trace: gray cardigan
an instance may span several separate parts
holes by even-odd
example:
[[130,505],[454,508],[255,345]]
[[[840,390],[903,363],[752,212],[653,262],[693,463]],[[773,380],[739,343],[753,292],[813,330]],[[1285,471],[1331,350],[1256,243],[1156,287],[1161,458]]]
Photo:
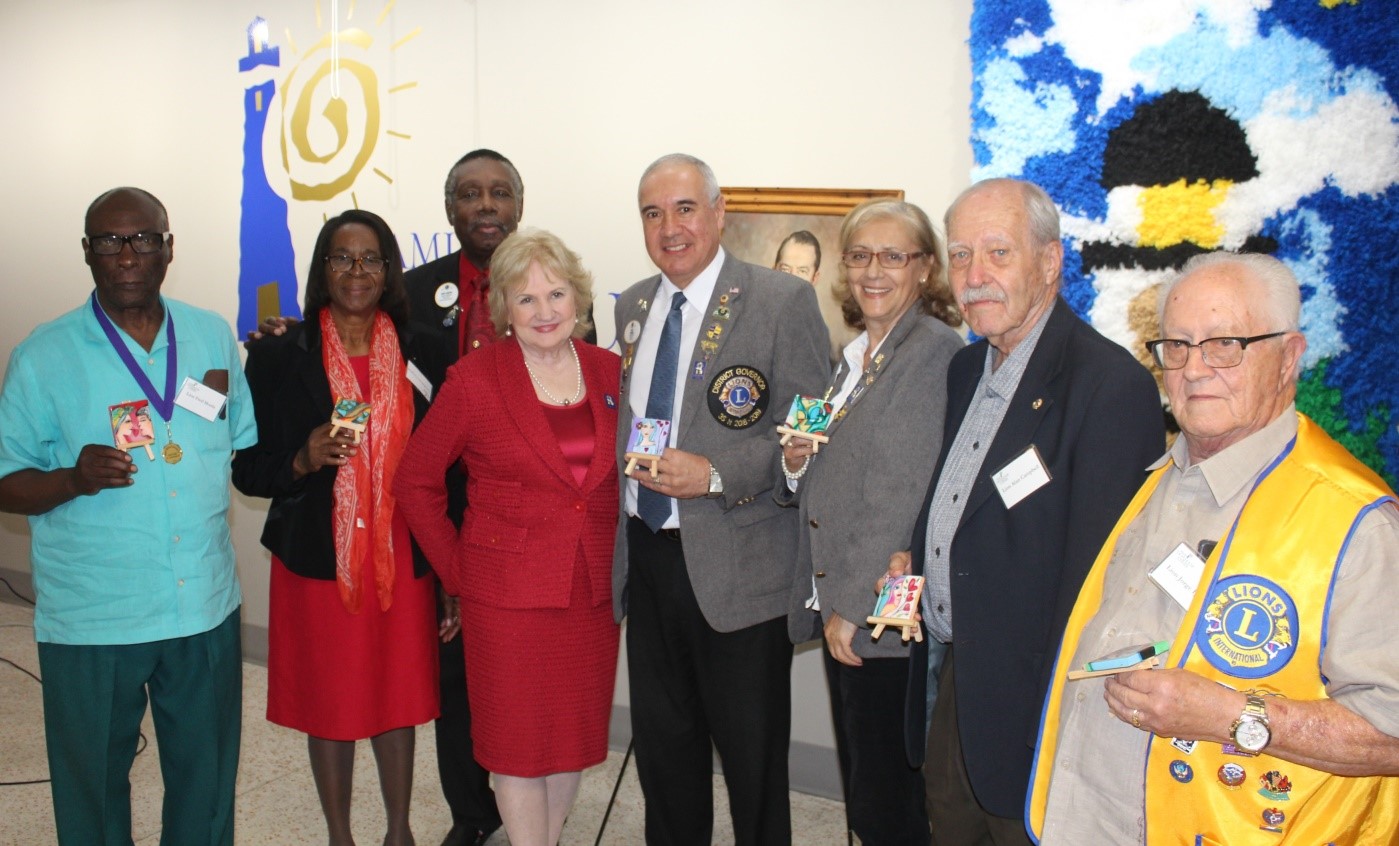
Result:
[[[778,504],[800,508],[800,536],[789,601],[788,632],[795,643],[821,637],[821,624],[835,613],[858,625],[852,648],[861,657],[907,657],[908,651],[897,630],[888,630],[875,642],[865,621],[875,606],[874,582],[886,572],[891,553],[906,549],[941,447],[947,395],[946,378],[950,359],[964,344],[957,332],[935,318],[910,310],[893,328],[879,351],[885,357],[880,368],[869,367],[875,378],[846,408],[844,416],[828,427],[829,440],[812,459],[795,493],[789,491],[783,479],[773,489]],[[811,595],[813,574],[819,594],[820,616],[804,607]]]

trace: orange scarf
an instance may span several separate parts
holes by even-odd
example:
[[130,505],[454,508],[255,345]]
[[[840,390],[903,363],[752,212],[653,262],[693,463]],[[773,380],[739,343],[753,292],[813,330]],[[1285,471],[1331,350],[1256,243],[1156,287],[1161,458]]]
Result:
[[[383,311],[376,314],[372,331],[370,355],[370,396],[364,399],[373,405],[371,417],[356,455],[338,469],[333,489],[332,519],[339,591],[346,609],[357,614],[361,608],[364,559],[372,554],[374,582],[381,611],[390,609],[395,573],[392,527],[395,503],[390,486],[413,426],[414,410],[412,393],[393,322]],[[333,397],[358,397],[361,390],[328,308],[320,312],[323,362]],[[373,523],[373,549],[368,548],[365,530]]]

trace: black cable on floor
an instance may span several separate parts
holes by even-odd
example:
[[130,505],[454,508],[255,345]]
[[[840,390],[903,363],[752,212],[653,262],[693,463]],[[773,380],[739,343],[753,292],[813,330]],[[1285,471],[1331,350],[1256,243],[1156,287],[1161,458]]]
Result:
[[[25,674],[42,686],[42,679],[35,673],[0,655],[0,662],[8,665]],[[40,779],[38,780],[8,781],[0,781],[0,787],[33,785],[50,783],[52,779]],[[149,743],[143,732],[138,732],[138,747],[134,755],[133,760],[145,751]],[[34,606],[34,601],[21,594],[4,578],[0,576],[0,580],[13,593],[22,600]]]
[[594,846],[598,846],[601,842],[613,807],[629,760],[633,752],[634,738],[628,745],[610,798],[602,820]]

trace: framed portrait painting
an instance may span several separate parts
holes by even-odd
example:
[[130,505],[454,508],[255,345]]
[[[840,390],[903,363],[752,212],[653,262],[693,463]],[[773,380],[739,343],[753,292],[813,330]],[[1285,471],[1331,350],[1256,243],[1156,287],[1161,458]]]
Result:
[[830,331],[833,358],[857,333],[845,325],[831,286],[841,277],[839,229],[844,216],[859,203],[872,198],[904,199],[903,190],[727,187],[721,189],[725,200],[726,212],[722,243],[725,250],[744,261],[789,272],[811,283],[815,287],[822,315]]

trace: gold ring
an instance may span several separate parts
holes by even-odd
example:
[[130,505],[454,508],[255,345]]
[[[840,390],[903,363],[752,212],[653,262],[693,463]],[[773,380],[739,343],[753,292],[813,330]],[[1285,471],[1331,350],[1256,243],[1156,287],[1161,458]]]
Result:
[[1131,721],[1132,725],[1136,728],[1141,728],[1141,713],[1139,709],[1134,709]]

